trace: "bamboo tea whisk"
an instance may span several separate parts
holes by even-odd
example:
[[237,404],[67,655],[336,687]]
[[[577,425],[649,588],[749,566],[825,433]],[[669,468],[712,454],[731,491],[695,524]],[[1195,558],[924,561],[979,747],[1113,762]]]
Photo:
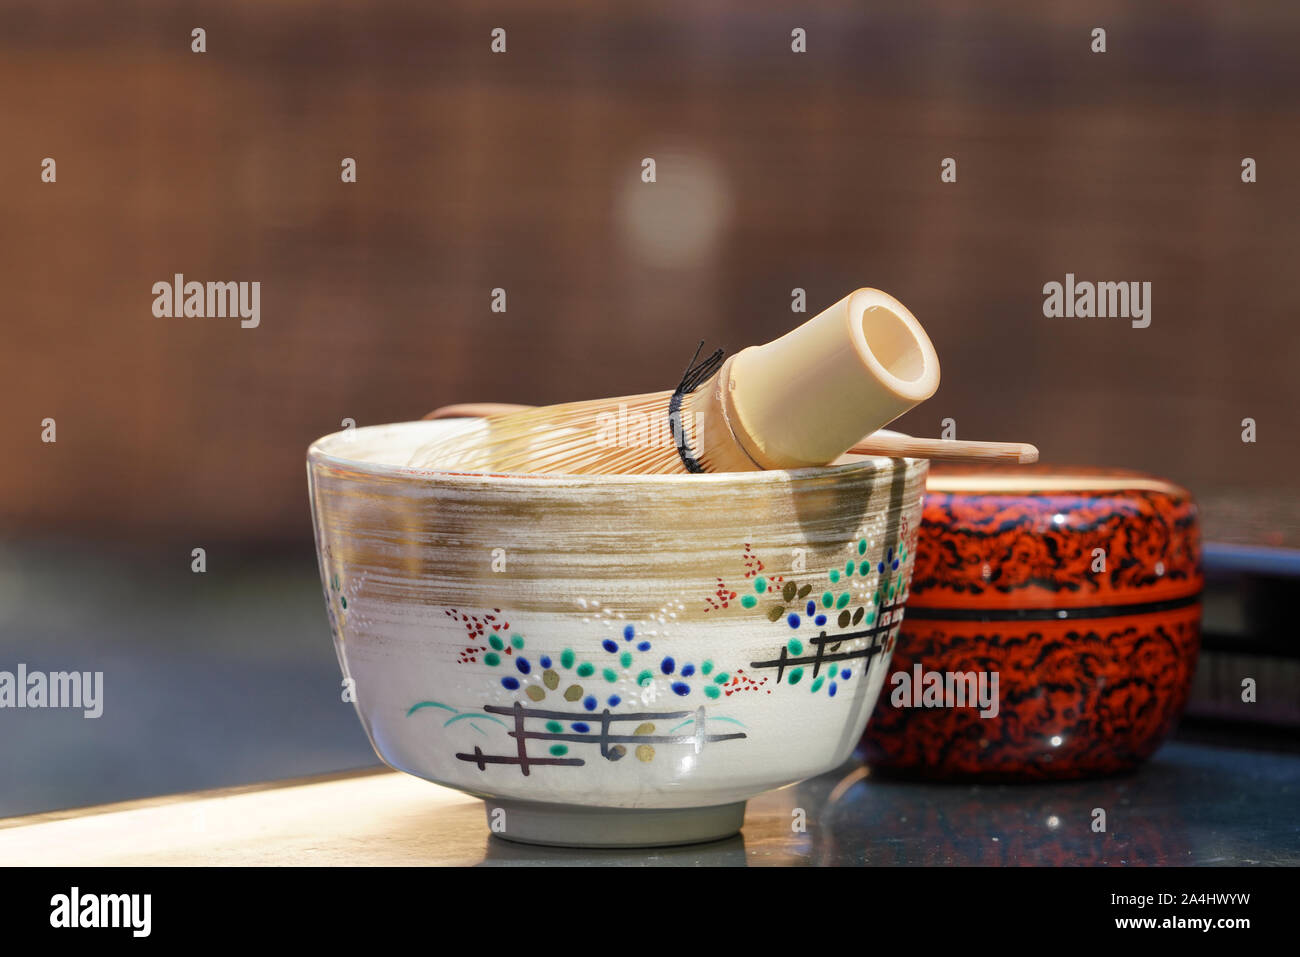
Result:
[[869,435],[934,394],[939,384],[939,360],[925,330],[905,306],[879,289],[858,289],[783,337],[724,358],[721,350],[691,365],[676,390],[510,411],[488,416],[480,430],[432,442],[417,452],[411,465],[477,471],[587,473],[658,473],[782,469],[828,465]]

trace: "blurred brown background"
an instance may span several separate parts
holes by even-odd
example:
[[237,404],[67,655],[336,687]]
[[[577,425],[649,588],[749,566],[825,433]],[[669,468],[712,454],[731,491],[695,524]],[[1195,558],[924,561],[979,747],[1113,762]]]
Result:
[[[959,436],[1034,440],[1048,461],[1141,467],[1189,485],[1202,500],[1208,539],[1300,545],[1296,273],[1300,5],[1289,3],[1030,3],[666,2],[639,5],[503,0],[310,4],[285,0],[86,2],[0,1],[0,267],[5,305],[0,374],[0,668],[104,670],[106,706],[101,720],[49,709],[0,714],[0,815],[354,767],[376,761],[340,685],[320,599],[305,485],[305,447],[349,418],[362,425],[412,418],[452,400],[559,401],[672,387],[699,339],[735,350],[792,327],[791,289],[806,289],[809,316],[859,285],[878,285],[906,302],[931,331],[945,370],[939,395],[899,423],[924,436],[954,417]],[[1044,319],[1042,286],[1070,271],[1082,280],[1152,282],[1152,322]],[[152,285],[181,272],[190,280],[262,282],[261,321],[154,318]],[[1268,650],[1291,646],[1292,579],[1284,579],[1265,628],[1231,602],[1209,612]],[[1258,420],[1258,444],[1240,442],[1241,419]],[[1259,183],[1240,182],[1244,156],[1258,160]],[[192,573],[190,549],[207,548],[208,573]],[[1107,29],[1108,53],[1090,53],[1092,28]],[[358,160],[358,183],[340,182],[342,158]],[[507,29],[507,53],[490,53],[492,28]],[[656,158],[658,183],[640,182],[642,158]],[[957,158],[958,182],[940,183],[943,158]],[[57,160],[58,183],[41,183],[42,158]],[[193,27],[207,30],[207,53],[190,52]],[[807,54],[790,52],[793,28],[807,31]],[[57,444],[41,443],[44,418],[57,420]],[[1212,671],[1235,689],[1244,665]],[[508,312],[490,311],[495,287],[507,289]]]
[[[1293,416],[1297,406],[1296,240],[1300,5],[1285,3],[911,3],[660,3],[633,8],[577,2],[293,3],[282,0],[46,4],[8,0],[0,7],[0,87],[4,92],[0,203],[6,337],[0,356],[0,521],[9,536],[310,547],[303,463],[306,444],[350,416],[360,425],[417,417],[438,404],[469,400],[544,402],[671,388],[699,338],[737,350],[791,327],[790,290],[807,289],[809,316],[859,285],[878,285],[905,301],[928,328],[943,360],[943,388],[900,427],[931,436],[952,416],[961,436],[1034,440],[1048,461],[1123,465],[1162,473],[1207,497],[1288,506],[1300,485]],[[155,319],[151,286],[178,271],[197,281],[262,281],[261,328],[242,330],[236,320]],[[1069,272],[1081,279],[1152,282],[1152,324],[1043,318],[1041,286]],[[341,158],[357,158],[358,183],[340,183]],[[1258,419],[1258,444],[1239,441],[1244,416]],[[942,158],[958,159],[958,183],[940,183]],[[491,28],[507,29],[508,53],[490,53]],[[1090,30],[1107,29],[1108,53],[1090,53]],[[656,158],[658,183],[641,184],[641,158]],[[1258,160],[1259,183],[1240,182],[1244,156]],[[39,181],[44,156],[57,159],[57,185]],[[58,444],[39,441],[44,417],[58,420]],[[207,29],[207,53],[189,52],[193,27]],[[808,53],[790,52],[792,28],[807,30]],[[508,312],[490,311],[492,288],[507,289]]]

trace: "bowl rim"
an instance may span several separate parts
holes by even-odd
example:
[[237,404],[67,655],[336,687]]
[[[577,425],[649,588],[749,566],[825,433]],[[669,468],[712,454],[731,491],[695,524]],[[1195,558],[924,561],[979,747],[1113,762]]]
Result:
[[[835,465],[784,470],[760,470],[745,472],[718,472],[667,474],[612,473],[608,474],[479,472],[392,465],[348,457],[331,450],[330,446],[343,442],[354,443],[361,435],[410,428],[437,428],[473,420],[458,418],[414,420],[383,423],[340,430],[317,438],[307,449],[308,466],[324,465],[381,477],[434,480],[447,484],[473,484],[512,485],[529,488],[562,486],[599,487],[616,484],[676,486],[684,482],[733,485],[760,484],[793,484],[828,478],[843,478],[867,472],[894,469],[899,462],[907,470],[927,461],[917,457],[855,456],[853,461]],[[890,435],[904,434],[881,428],[880,433]]]

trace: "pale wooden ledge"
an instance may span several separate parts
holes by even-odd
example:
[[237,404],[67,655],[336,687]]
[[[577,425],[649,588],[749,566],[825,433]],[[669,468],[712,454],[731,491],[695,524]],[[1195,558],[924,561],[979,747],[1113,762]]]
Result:
[[639,862],[665,862],[741,864],[757,853],[767,863],[786,863],[803,858],[782,848],[781,838],[789,833],[790,791],[768,793],[750,802],[744,839],[653,851],[575,851],[514,844],[490,837],[481,800],[389,769],[370,769],[294,780],[161,797],[87,808],[0,819],[0,866],[206,866],[279,865],[332,866],[421,865],[463,866],[487,863],[573,863],[628,854]]
[[386,768],[286,782],[210,791],[0,820],[0,863],[11,866],[202,865],[335,865],[470,864],[482,862],[487,832],[481,801]]

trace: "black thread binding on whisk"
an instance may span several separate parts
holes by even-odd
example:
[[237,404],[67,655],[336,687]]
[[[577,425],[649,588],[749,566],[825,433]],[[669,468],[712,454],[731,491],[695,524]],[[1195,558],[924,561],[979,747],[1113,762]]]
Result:
[[669,411],[669,423],[677,450],[685,468],[691,473],[700,473],[705,471],[689,449],[688,438],[681,422],[681,408],[683,397],[706,383],[721,367],[724,361],[725,352],[720,348],[700,362],[696,363],[704,343],[701,339],[684,375],[670,398]]

